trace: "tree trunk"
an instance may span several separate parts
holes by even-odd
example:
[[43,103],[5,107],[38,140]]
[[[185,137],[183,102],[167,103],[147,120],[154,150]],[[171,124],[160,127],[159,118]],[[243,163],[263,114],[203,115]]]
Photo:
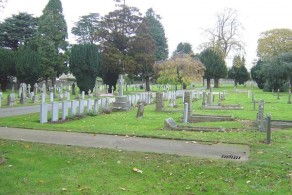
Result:
[[214,88],[219,88],[219,80],[220,79],[216,78],[214,80]]
[[183,81],[182,85],[182,89],[184,90],[188,87],[187,86]]
[[207,80],[207,89],[210,89],[211,87],[211,79],[209,78],[205,79]]
[[9,78],[6,77],[2,78],[0,82],[1,86],[1,89],[3,92],[7,90],[8,80],[8,79]]
[[[52,80],[52,86],[53,88],[56,84],[56,77],[51,78]],[[47,84],[46,87],[48,87]]]
[[150,82],[149,77],[147,77],[145,78],[145,82],[146,88],[145,86],[145,91],[150,91]]

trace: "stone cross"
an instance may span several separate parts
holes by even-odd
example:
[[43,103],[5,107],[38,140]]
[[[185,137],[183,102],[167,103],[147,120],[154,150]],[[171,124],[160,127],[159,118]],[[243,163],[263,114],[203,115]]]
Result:
[[120,73],[118,81],[119,85],[119,96],[123,96],[123,87],[124,81],[122,73],[121,75]]
[[27,90],[27,91],[30,96],[31,87],[30,83],[29,85],[28,83]]
[[36,82],[34,85],[34,90],[36,96],[38,92],[38,84]]
[[42,88],[42,93],[46,93],[46,87],[45,83],[43,83]]

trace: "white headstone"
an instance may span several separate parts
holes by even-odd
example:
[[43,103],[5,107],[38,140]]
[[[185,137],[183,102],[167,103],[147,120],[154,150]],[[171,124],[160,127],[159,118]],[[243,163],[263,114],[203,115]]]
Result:
[[50,102],[52,103],[54,100],[54,93],[51,92],[50,95]]
[[79,100],[79,113],[78,113],[81,117],[84,113],[84,99],[80,99],[82,100]]
[[54,122],[58,121],[59,107],[59,103],[57,102],[52,102],[52,122]]
[[43,123],[41,124],[46,123],[48,122],[47,116],[48,112],[47,105],[46,103],[42,103],[40,106],[40,123]]
[[86,92],[82,91],[82,98],[84,101],[85,97],[85,93]]
[[63,101],[62,104],[62,120],[66,120],[66,119],[68,115],[68,101]]
[[44,103],[45,103],[46,99],[46,95],[47,94],[43,93],[41,95],[41,102]]
[[92,111],[92,99],[88,99],[87,102],[87,111],[90,112]]
[[74,116],[76,115],[77,111],[77,101],[73,100],[71,102],[71,115]]
[[93,112],[96,113],[98,113],[99,107],[99,101],[100,100],[96,99],[94,101],[94,108]]

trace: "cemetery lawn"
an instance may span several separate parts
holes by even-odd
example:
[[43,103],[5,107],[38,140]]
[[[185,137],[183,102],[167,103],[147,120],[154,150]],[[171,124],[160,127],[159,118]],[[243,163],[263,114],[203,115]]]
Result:
[[[202,142],[221,143],[237,143],[251,145],[250,160],[244,163],[224,160],[217,160],[146,153],[119,151],[107,149],[98,149],[68,146],[61,146],[24,142],[0,140],[0,194],[132,194],[199,194],[203,193],[212,194],[291,194],[292,188],[292,129],[278,130],[272,130],[272,141],[270,145],[265,144],[265,134],[256,130],[252,123],[255,119],[257,111],[253,109],[251,98],[247,98],[247,93],[234,93],[232,88],[223,88],[229,92],[223,104],[240,104],[245,110],[225,110],[209,111],[201,109],[201,100],[194,102],[194,114],[205,114],[232,115],[236,121],[205,123],[197,123],[192,125],[232,128],[230,132],[216,132],[210,133],[179,131],[171,131],[163,129],[165,119],[171,117],[180,125],[182,118],[182,112],[165,112],[161,113],[155,112],[155,105],[145,106],[144,119],[135,119],[137,108],[127,112],[117,112],[110,114],[101,114],[97,116],[88,116],[74,120],[70,120],[64,123],[57,123],[39,124],[39,114],[0,118],[0,126],[62,131],[69,131],[119,135],[191,140]],[[291,120],[291,110],[292,104],[287,104],[288,94],[281,93],[280,100],[271,93],[264,93],[259,90],[255,90],[255,100],[264,99],[266,103],[265,108],[265,113],[271,113],[272,119]],[[142,173],[133,171],[133,167],[139,169]],[[182,109],[182,104],[179,104],[177,109]]]

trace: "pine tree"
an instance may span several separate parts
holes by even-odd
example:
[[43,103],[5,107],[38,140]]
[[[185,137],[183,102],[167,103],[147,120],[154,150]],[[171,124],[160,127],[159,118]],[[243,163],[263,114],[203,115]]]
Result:
[[168,45],[167,40],[165,36],[165,32],[163,26],[160,21],[160,16],[156,14],[152,8],[151,8],[147,10],[146,14],[146,18],[149,25],[150,33],[155,42],[156,45],[155,56],[156,61],[162,61],[167,59],[168,57],[169,52],[168,49]]
[[[42,65],[47,68],[44,72],[44,76],[46,80],[49,78],[52,80],[52,85],[54,85],[57,77],[59,76],[66,70],[64,53],[67,49],[68,44],[66,40],[68,36],[67,25],[64,17],[62,12],[63,12],[62,4],[60,0],[50,0],[46,6],[43,11],[43,15],[39,18],[39,46],[41,58],[41,63],[46,63]],[[46,62],[49,60],[48,56],[52,56],[54,57],[51,62]],[[52,52],[55,54],[46,53],[48,52]],[[49,45],[43,45],[47,43]]]

